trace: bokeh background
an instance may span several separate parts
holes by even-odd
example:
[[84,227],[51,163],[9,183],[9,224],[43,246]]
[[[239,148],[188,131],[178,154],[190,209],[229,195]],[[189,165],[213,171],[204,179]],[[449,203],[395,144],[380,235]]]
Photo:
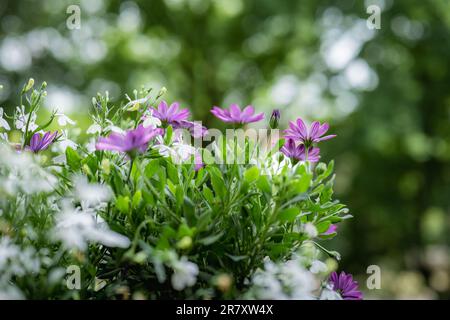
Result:
[[[449,248],[450,214],[450,0],[282,0],[164,0],[128,1],[86,0],[1,0],[0,5],[0,83],[4,86],[0,93],[0,106],[11,112],[18,103],[18,92],[29,77],[49,83],[46,104],[48,111],[56,107],[76,119],[83,129],[90,125],[87,119],[91,97],[107,89],[112,100],[120,100],[142,85],[168,89],[167,99],[179,101],[193,112],[195,119],[202,120],[209,126],[220,127],[209,112],[212,105],[226,106],[233,101],[242,105],[253,104],[257,109],[270,113],[273,108],[281,108],[283,125],[299,116],[311,120],[328,120],[338,137],[321,145],[324,160],[336,159],[336,196],[348,205],[354,217],[339,229],[340,236],[327,245],[342,252],[341,268],[355,274],[365,289],[366,269],[371,264],[380,265],[382,273],[381,290],[366,290],[366,298],[422,298],[427,299],[450,298],[450,253]],[[381,30],[371,30],[366,26],[367,8],[372,3],[381,8]],[[68,5],[78,5],[81,9],[81,29],[69,30],[66,25]]]

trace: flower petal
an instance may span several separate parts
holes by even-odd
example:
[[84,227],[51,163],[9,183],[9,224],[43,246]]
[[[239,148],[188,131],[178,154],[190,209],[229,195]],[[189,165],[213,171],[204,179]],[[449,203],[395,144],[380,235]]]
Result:
[[240,122],[242,120],[241,117],[241,110],[237,104],[231,104],[229,110],[231,119],[237,122]]
[[307,128],[304,122],[301,118],[296,119],[297,127],[295,127],[295,131],[296,129],[300,134],[302,138],[306,138],[308,134]]

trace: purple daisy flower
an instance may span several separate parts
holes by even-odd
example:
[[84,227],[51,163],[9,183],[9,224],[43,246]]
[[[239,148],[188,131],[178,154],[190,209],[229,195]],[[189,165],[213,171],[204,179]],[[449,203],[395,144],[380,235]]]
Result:
[[293,139],[288,139],[284,145],[280,150],[284,154],[288,157],[295,160],[300,161],[305,161],[307,160],[311,162],[318,162],[320,158],[320,149],[316,147],[309,147],[307,156],[305,150],[306,150],[305,145],[301,144],[297,146]]
[[32,137],[30,141],[30,145],[28,149],[35,153],[42,151],[48,148],[53,141],[54,141],[56,137],[58,132],[56,131],[53,133],[49,131],[50,132],[46,132],[42,137],[40,133],[35,133]]
[[161,101],[157,109],[151,108],[153,112],[153,116],[157,118],[162,122],[168,124],[173,125],[177,122],[183,121],[187,119],[190,115],[189,109],[179,109],[179,103],[177,102],[172,103],[169,107],[165,101]]
[[131,153],[135,151],[144,152],[146,151],[149,141],[156,136],[163,134],[163,129],[158,128],[156,129],[150,127],[146,128],[142,125],[139,125],[136,129],[127,131],[123,134],[116,133],[112,133],[107,137],[100,137],[96,145],[96,150],[107,150]]
[[214,106],[211,111],[213,115],[224,122],[228,123],[232,123],[243,124],[248,123],[257,122],[264,119],[264,114],[260,113],[255,115],[254,107],[250,105],[246,107],[242,110],[240,108],[237,104],[232,104],[229,109],[222,109],[218,107]]
[[203,137],[208,133],[208,129],[200,124],[201,123],[184,120],[180,121],[176,121],[173,125],[173,129],[185,129],[189,130],[189,131],[194,138],[198,138]]
[[302,118],[297,118],[296,123],[291,121],[289,123],[289,129],[285,130],[285,137],[289,138],[302,143],[308,147],[315,143],[333,138],[337,135],[332,135],[322,136],[327,132],[329,128],[329,123],[324,123],[321,125],[319,121],[314,121],[309,129],[309,131]]
[[335,272],[332,272],[330,276],[329,281],[333,286],[333,290],[339,293],[344,300],[361,300],[363,297],[361,292],[358,287],[358,283],[353,280],[353,276],[342,271],[339,275]]

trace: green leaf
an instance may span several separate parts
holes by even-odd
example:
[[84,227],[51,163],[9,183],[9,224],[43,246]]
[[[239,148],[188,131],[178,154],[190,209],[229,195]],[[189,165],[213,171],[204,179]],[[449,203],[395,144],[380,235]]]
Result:
[[177,234],[177,238],[180,239],[186,236],[193,237],[195,232],[195,228],[191,228],[187,225],[183,223],[179,226]]
[[268,178],[266,175],[262,175],[260,176],[259,177],[257,183],[256,183],[258,188],[262,191],[270,194],[272,193],[272,188]]
[[166,129],[165,132],[165,144],[167,145],[171,145],[172,136],[173,132],[173,130],[172,126],[169,125]]
[[211,206],[214,202],[214,196],[211,190],[205,185],[203,187],[203,194],[206,199],[210,204]]
[[97,157],[96,157],[91,154],[84,159],[83,159],[81,164],[82,166],[86,164],[89,168],[89,169],[94,175],[98,170],[98,162]]
[[182,186],[181,185],[177,185],[176,188],[175,193],[177,205],[179,207],[183,204],[184,196],[184,191]]
[[326,232],[329,228],[331,224],[331,222],[329,221],[326,221],[319,223],[315,225],[316,228],[319,234]]
[[168,161],[167,164],[167,174],[169,178],[173,183],[178,184],[179,184],[178,170],[177,169],[174,164]]
[[308,173],[304,173],[299,179],[296,179],[292,181],[291,186],[295,193],[303,193],[307,191],[310,185],[312,178],[312,174]]
[[320,238],[324,240],[330,239],[334,238],[337,234],[338,233],[334,232],[329,234],[324,235],[320,235]]
[[220,174],[220,170],[218,174],[215,167],[209,167],[210,177],[212,186],[215,193],[222,199],[224,199],[226,195],[227,191],[224,180],[223,179]]
[[154,198],[151,192],[145,191],[145,189],[142,193],[145,203],[151,205],[149,206],[154,206],[156,203]]
[[315,185],[317,185],[325,179],[330,176],[333,171],[334,167],[334,162],[332,159],[328,165],[325,171],[322,169],[324,169],[323,166],[318,166],[316,169],[316,173],[320,173],[315,180]]
[[217,234],[206,237],[198,240],[199,243],[204,245],[207,246],[212,244],[219,240],[224,234],[226,232],[222,231]]
[[134,195],[132,199],[132,207],[134,208],[138,208],[141,202],[142,198],[142,194],[141,190],[137,190]]
[[248,256],[244,255],[233,255],[226,253],[224,254],[229,257],[229,258],[235,262],[241,261],[248,258]]
[[282,222],[293,222],[296,218],[299,215],[300,211],[298,208],[294,207],[286,209],[285,209],[278,213],[278,220],[280,220]]
[[204,183],[205,171],[202,167],[197,173],[197,175],[195,179],[195,186],[199,187],[201,185]]
[[145,176],[150,179],[151,178],[152,178],[155,173],[161,168],[160,163],[158,159],[151,159],[145,168]]
[[332,183],[327,182],[323,190],[321,191],[320,196],[320,201],[321,203],[325,203],[331,200],[331,198],[333,194]]
[[247,169],[244,173],[244,179],[247,183],[251,183],[257,180],[259,176],[259,169],[255,166],[250,167],[252,168]]
[[73,171],[78,171],[79,169],[80,171],[82,158],[79,156],[77,152],[70,147],[67,147],[66,152],[65,151],[67,163],[69,166]]
[[128,213],[130,208],[130,200],[128,196],[119,196],[116,200],[116,208],[123,213]]

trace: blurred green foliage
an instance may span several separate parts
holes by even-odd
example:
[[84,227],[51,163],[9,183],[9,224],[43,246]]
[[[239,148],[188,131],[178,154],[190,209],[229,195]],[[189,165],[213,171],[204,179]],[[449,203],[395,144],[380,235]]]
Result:
[[[361,275],[360,280],[366,281],[365,267],[377,263],[386,269],[382,290],[368,296],[450,298],[449,236],[450,154],[450,2],[442,0],[418,1],[405,0],[363,1],[339,0],[211,0],[119,1],[85,0],[56,1],[3,0],[0,4],[0,82],[3,86],[0,95],[1,106],[11,109],[19,103],[14,98],[28,77],[49,82],[49,107],[59,107],[71,114],[87,114],[90,98],[98,91],[108,90],[112,98],[117,100],[141,85],[168,88],[168,100],[177,99],[192,110],[195,118],[204,120],[207,126],[220,126],[209,113],[210,107],[235,102],[243,105],[253,103],[258,110],[269,112],[275,107],[281,109],[283,124],[298,117],[328,120],[338,137],[322,146],[324,159],[336,159],[338,197],[348,204],[355,218],[343,228],[334,245],[343,253],[343,269]],[[366,6],[377,3],[381,9],[381,30],[370,30],[366,24]],[[66,7],[72,3],[81,7],[81,29],[68,30]],[[398,290],[399,283],[418,284],[411,289]]]

